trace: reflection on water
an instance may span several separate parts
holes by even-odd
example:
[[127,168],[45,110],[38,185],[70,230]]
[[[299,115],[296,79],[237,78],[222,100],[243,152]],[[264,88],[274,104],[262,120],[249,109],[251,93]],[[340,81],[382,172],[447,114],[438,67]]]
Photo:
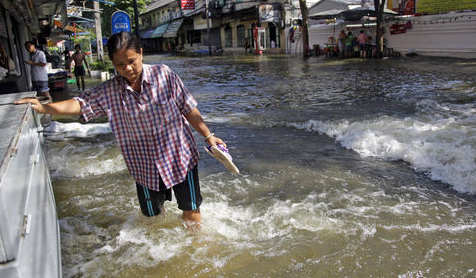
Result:
[[146,56],[147,63],[165,63],[178,73],[199,103],[199,108],[213,131],[225,140],[242,175],[232,175],[202,151],[202,143],[198,139],[201,158],[199,171],[204,202],[202,206],[203,230],[197,233],[185,231],[175,201],[165,204],[166,214],[152,219],[141,216],[135,193],[134,182],[127,172],[108,129],[99,123],[80,128],[58,124],[51,132],[47,144],[49,161],[60,219],[64,277],[436,277],[475,277],[476,206],[474,196],[476,192],[476,71],[471,62],[451,59],[407,58],[372,61],[355,59],[341,60],[315,58],[304,61],[295,56],[249,56],[198,57]]

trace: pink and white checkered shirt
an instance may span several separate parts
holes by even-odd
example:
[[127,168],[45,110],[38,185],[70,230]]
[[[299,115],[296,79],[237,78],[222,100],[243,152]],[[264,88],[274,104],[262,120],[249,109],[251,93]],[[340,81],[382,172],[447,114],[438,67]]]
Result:
[[86,122],[100,116],[107,115],[115,139],[121,150],[129,171],[138,183],[150,189],[159,191],[159,177],[161,177],[168,188],[185,180],[187,172],[198,164],[198,153],[192,131],[184,116],[190,112],[197,106],[197,102],[183,84],[180,78],[166,65],[144,65],[142,75],[142,93],[134,92],[123,76],[118,76],[100,85],[90,92],[86,92],[75,98],[80,103],[82,116]]

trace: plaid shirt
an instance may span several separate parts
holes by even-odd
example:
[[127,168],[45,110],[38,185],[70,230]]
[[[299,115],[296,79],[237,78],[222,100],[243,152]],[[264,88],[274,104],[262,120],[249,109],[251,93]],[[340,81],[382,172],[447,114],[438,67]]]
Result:
[[85,121],[101,116],[107,115],[115,139],[121,150],[129,171],[138,183],[150,189],[159,191],[159,178],[162,178],[167,188],[184,181],[188,171],[198,164],[198,153],[192,131],[187,121],[183,116],[192,111],[197,105],[196,101],[184,86],[180,78],[167,65],[148,65],[144,64],[142,74],[142,93],[134,92],[123,76],[117,76],[92,90],[74,98],[81,104],[81,114]]

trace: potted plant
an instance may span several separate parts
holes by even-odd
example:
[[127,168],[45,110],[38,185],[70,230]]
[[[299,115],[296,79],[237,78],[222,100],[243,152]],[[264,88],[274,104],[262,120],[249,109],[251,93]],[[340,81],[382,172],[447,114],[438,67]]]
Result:
[[96,78],[96,79],[100,78],[101,72],[101,62],[92,62],[90,65],[90,70],[91,78]]
[[95,62],[91,63],[90,67],[91,71],[91,77],[94,78],[102,79],[103,81],[108,80],[110,76],[109,71],[110,68],[112,68],[112,64],[108,61],[103,61],[105,62],[97,61],[99,62]]

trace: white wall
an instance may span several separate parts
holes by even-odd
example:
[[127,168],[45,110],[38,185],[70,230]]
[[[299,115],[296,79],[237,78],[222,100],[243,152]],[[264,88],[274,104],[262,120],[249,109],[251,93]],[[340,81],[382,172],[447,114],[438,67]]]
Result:
[[334,38],[338,37],[340,31],[342,30],[346,30],[345,23],[341,23],[337,22],[335,25],[335,34],[334,31],[334,24],[324,24],[314,25],[309,27],[309,45],[312,50],[313,46],[313,45],[318,44],[320,47],[322,49],[328,41],[328,38],[332,36]]
[[422,55],[470,58],[476,58],[476,12],[468,12],[464,13],[458,13],[412,17],[400,19],[399,24],[404,24],[409,20],[412,24],[412,29],[407,29],[406,33],[391,35],[389,27],[398,21],[392,21],[385,24],[385,37],[388,47],[392,47],[395,50],[403,53],[407,53],[409,49],[414,49],[415,52]]
[[[466,12],[464,13],[456,13],[400,18],[399,20],[390,21],[384,24],[385,30],[384,36],[386,41],[387,46],[404,54],[410,49],[421,55],[432,56],[470,58],[476,59],[476,12]],[[333,27],[332,23],[328,25],[322,24],[309,27],[310,48],[315,44],[319,44],[322,47],[327,41],[330,36],[334,36]],[[410,20],[412,24],[412,29],[407,29],[405,34],[399,34],[391,35],[389,27],[398,22],[398,24],[404,24]],[[336,25],[335,37],[342,29],[346,30],[345,24]]]

